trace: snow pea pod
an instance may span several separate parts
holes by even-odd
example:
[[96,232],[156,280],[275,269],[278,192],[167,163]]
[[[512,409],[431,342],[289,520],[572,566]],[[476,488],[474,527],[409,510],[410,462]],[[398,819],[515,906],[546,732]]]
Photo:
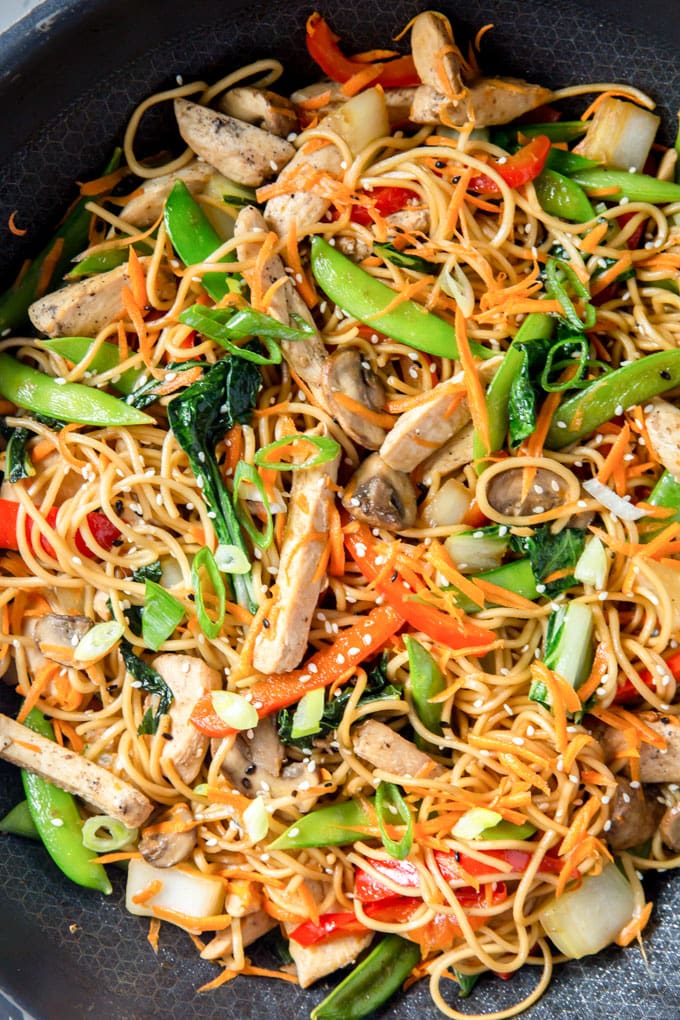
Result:
[[569,177],[547,166],[534,182],[537,198],[542,208],[551,215],[556,216],[568,221],[582,223],[594,218],[596,214],[594,209],[583,188]]
[[640,541],[644,543],[651,540],[670,524],[680,522],[680,484],[669,471],[664,471],[649,495],[647,502],[653,506],[669,508],[675,510],[672,515],[661,520],[654,518],[645,518],[639,523],[648,525],[649,529],[645,529],[640,535]]
[[[454,326],[411,300],[405,300],[385,312],[398,295],[380,280],[370,275],[319,236],[312,238],[311,266],[314,277],[319,286],[332,301],[351,316],[373,327],[379,332],[418,350],[440,357],[457,358],[459,355]],[[495,356],[493,352],[472,341],[469,346],[475,356],[486,359]]]
[[[76,884],[110,894],[113,889],[103,866],[92,861],[92,852],[83,846],[81,819],[73,795],[22,768],[22,781],[31,817],[45,847],[59,869]],[[26,718],[25,725],[48,739],[54,739],[52,727],[38,710],[33,709]]]
[[4,352],[0,356],[0,395],[18,406],[58,420],[96,426],[130,426],[154,423],[152,418],[108,393],[80,383],[59,383],[53,378],[20,362]]
[[419,945],[394,934],[385,937],[345,979],[311,1012],[311,1020],[361,1020],[376,1010],[397,992],[412,970],[420,961],[421,953]]
[[[41,347],[59,355],[76,364],[88,356],[89,352],[93,345],[93,338],[81,337],[64,337],[55,339],[39,341]],[[114,344],[103,342],[99,346],[88,367],[88,371],[99,373],[107,372],[117,367],[120,362],[120,352],[118,346]],[[146,375],[145,370],[129,369],[111,380],[111,385],[121,393],[127,396],[132,393],[142,375]]]
[[23,800],[14,806],[0,821],[0,832],[40,840],[40,836],[33,821],[27,801]]
[[[190,193],[184,182],[178,179],[166,200],[164,218],[167,231],[174,249],[186,266],[206,262],[224,242]],[[239,278],[232,274],[220,272],[210,272],[202,275],[201,282],[204,288],[214,301],[219,301],[229,293],[240,290]],[[232,262],[236,260],[233,251],[220,258],[220,262]]]
[[321,808],[305,815],[287,829],[269,847],[276,850],[338,845],[354,841],[365,836],[365,827],[377,823],[369,812],[374,800],[370,799],[363,802],[351,800]]
[[649,175],[633,173],[623,170],[614,170],[600,167],[591,169],[579,170],[571,174],[571,179],[585,189],[617,189],[617,193],[606,196],[608,200],[618,201],[622,196],[631,201],[636,201],[663,204],[680,201],[680,185],[672,181],[665,181]]
[[[98,195],[90,195],[79,198],[56,231],[52,239],[0,298],[0,334],[27,322],[28,307],[60,280],[74,257],[88,245],[88,235],[92,214],[86,207]],[[116,150],[104,171],[105,176],[118,168],[122,151]]]
[[546,448],[555,450],[563,448],[587,436],[600,426],[628,408],[645,402],[680,384],[680,350],[671,350],[648,355],[598,378],[560,405],[553,418],[545,442]]
[[[409,686],[417,714],[427,729],[436,734],[441,735],[442,704],[434,703],[430,700],[445,689],[444,678],[434,658],[420,643],[410,636],[405,636],[404,641],[407,649],[410,675]],[[421,739],[420,744],[431,746]]]

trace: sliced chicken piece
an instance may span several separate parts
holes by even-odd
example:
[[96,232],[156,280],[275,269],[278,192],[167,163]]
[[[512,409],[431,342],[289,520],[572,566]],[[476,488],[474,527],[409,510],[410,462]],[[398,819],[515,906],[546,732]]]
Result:
[[632,787],[630,781],[622,777],[618,777],[616,790],[613,799],[610,814],[611,826],[605,837],[609,848],[615,853],[641,845],[653,836],[657,829],[663,810],[662,805],[657,801],[655,796],[647,797],[641,787]]
[[[323,365],[326,359],[326,349],[317,331],[308,308],[298,294],[293,282],[287,275],[283,261],[279,255],[272,255],[261,268],[261,277],[258,283],[263,292],[282,278],[286,281],[273,294],[268,312],[272,317],[287,325],[291,325],[291,316],[298,316],[314,329],[308,339],[296,341],[282,341],[281,347],[287,362],[295,373],[310,387],[315,398],[321,406],[325,406],[321,385]],[[247,235],[260,234],[265,236],[269,228],[260,211],[253,206],[247,206],[240,211],[235,224],[234,235],[238,242],[237,253],[239,261],[255,263],[261,247],[257,240],[246,239]],[[252,286],[254,279],[255,268],[244,272],[245,280]]]
[[393,428],[388,432],[380,450],[380,455],[389,466],[407,472],[411,471],[458,432],[470,419],[469,403],[460,382],[448,380],[434,387],[418,405],[401,414]]
[[[298,239],[305,236],[311,226],[321,220],[331,205],[329,200],[304,190],[292,190],[290,194],[273,197],[267,202],[264,211],[266,221],[278,236],[285,239],[294,223]],[[336,146],[330,143],[321,148],[303,146],[291,161],[285,171],[285,179],[292,179],[299,174],[303,176],[306,171],[311,175],[318,170],[337,178],[341,171],[342,155]]]
[[441,93],[450,100],[457,100],[463,93],[465,88],[462,75],[467,69],[464,61],[455,43],[450,22],[443,14],[433,11],[425,11],[415,17],[411,27],[411,48],[416,69],[422,82]]
[[175,102],[175,113],[180,133],[187,144],[195,153],[224,175],[243,185],[258,186],[278,173],[292,160],[295,150],[290,143],[267,131],[209,108],[178,98]]
[[[645,572],[638,574],[635,584],[636,591],[645,596],[654,604],[660,590],[668,595],[672,614],[672,628],[674,632],[680,630],[680,577],[676,568],[667,563],[645,558],[644,562]],[[649,578],[650,573],[655,579],[656,584]],[[636,557],[632,562],[636,564]]]
[[[39,299],[30,306],[28,312],[31,321],[37,330],[51,337],[74,336],[95,337],[102,328],[123,313],[122,290],[130,284],[127,263],[109,271],[76,281]],[[162,269],[157,275],[159,296],[163,301],[172,299],[176,290],[175,278],[169,271]],[[145,271],[151,260],[146,256],[139,259]]]
[[[304,109],[304,104],[310,100],[316,100],[321,96],[328,95],[327,104],[313,111],[320,119],[348,101],[348,97],[343,93],[341,83],[328,80],[324,80],[295,91],[291,95],[291,101]],[[390,126],[401,125],[409,119],[409,113],[412,101],[416,90],[416,86],[397,88],[385,88],[384,95]]]
[[142,228],[148,227],[162,216],[165,201],[177,180],[182,180],[192,195],[201,194],[214,172],[211,166],[198,160],[194,160],[179,170],[168,174],[146,180],[132,195],[119,214],[121,218],[132,225]]
[[66,667],[72,666],[74,662],[74,650],[81,640],[95,623],[91,618],[82,616],[47,613],[36,619],[33,628],[33,635],[40,652],[48,659]]
[[[642,722],[665,740],[665,748],[658,748],[644,741],[640,745],[639,757],[640,779],[642,783],[667,783],[680,784],[680,720],[675,716],[665,715],[655,711],[636,712]],[[628,742],[625,732],[616,728],[599,724],[595,724],[593,731],[602,747],[605,763],[612,762],[625,754]]]
[[[349,935],[318,943],[305,948],[291,938],[289,942],[289,950],[295,964],[300,987],[307,988],[320,979],[354,962],[362,951],[367,948],[373,937],[373,932],[366,935]],[[296,927],[295,925],[285,925],[288,933]]]
[[376,768],[386,772],[405,777],[433,778],[443,775],[445,770],[426,753],[418,749],[415,744],[404,738],[386,725],[370,718],[353,731],[353,750],[356,755],[366,760]]
[[19,767],[24,768],[63,789],[83,799],[100,814],[111,816],[130,828],[136,828],[145,822],[153,810],[153,804],[130,783],[121,779],[95,763],[54,742],[43,737],[27,727],[4,715],[0,715],[0,757]]
[[223,94],[217,103],[220,111],[231,117],[257,126],[280,137],[285,138],[292,133],[297,132],[299,126],[297,113],[293,104],[290,100],[276,93],[251,86],[238,86]]
[[182,862],[190,857],[196,845],[196,830],[193,824],[193,816],[188,806],[184,804],[177,804],[171,810],[165,820],[171,821],[176,824],[193,826],[184,831],[166,832],[156,832],[144,837],[139,841],[138,848],[144,860],[158,868],[164,868],[171,867]]
[[474,428],[471,421],[461,429],[439,450],[426,459],[423,463],[423,483],[429,486],[437,479],[451,474],[471,462],[473,458],[473,438]]
[[295,472],[291,489],[291,495],[272,606],[268,615],[269,627],[260,631],[256,640],[253,658],[254,667],[265,674],[291,670],[299,664],[306,650],[311,622],[320,592],[325,584],[325,572],[320,569],[327,546],[330,514],[334,501],[333,486],[337,478],[339,459],[339,455],[335,459],[317,467]]
[[363,461],[346,486],[342,502],[346,510],[356,519],[375,527],[381,527],[391,531],[399,531],[412,526],[415,522],[417,513],[416,490],[409,475],[388,465],[378,453],[373,453]]
[[151,664],[170,688],[174,699],[169,710],[172,739],[166,742],[161,755],[161,764],[172,763],[184,783],[191,783],[199,772],[209,745],[209,738],[196,729],[190,721],[192,711],[198,700],[206,693],[220,688],[222,679],[219,672],[208,665],[200,658],[183,654],[165,653],[155,658]]
[[[277,926],[278,922],[271,918],[263,909],[245,916],[239,920],[241,937],[243,946],[247,947]],[[232,952],[234,939],[234,930],[233,926],[217,933],[200,954],[202,959],[211,960],[221,959],[230,956]]]
[[668,470],[680,484],[680,409],[671,403],[660,398],[654,398],[645,408],[645,425],[654,451],[666,470]]
[[425,84],[415,91],[409,118],[415,123],[433,124],[442,123],[459,128],[472,123],[476,128],[505,124],[549,101],[552,93],[541,86],[513,78],[480,78],[472,84],[459,101],[453,103],[439,90]]

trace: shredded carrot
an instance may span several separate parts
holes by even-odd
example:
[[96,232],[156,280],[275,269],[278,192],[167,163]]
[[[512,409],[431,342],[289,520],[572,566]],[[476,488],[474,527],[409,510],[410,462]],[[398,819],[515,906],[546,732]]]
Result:
[[150,882],[145,888],[131,897],[134,903],[140,905],[145,905],[163,889],[163,883],[158,878]]
[[459,356],[463,369],[471,415],[475,428],[480,436],[484,447],[488,449],[490,445],[489,423],[484,392],[475,364],[468,341],[466,320],[459,306],[456,310],[455,325]]
[[577,757],[581,752],[589,743],[593,743],[593,738],[590,734],[582,733],[577,735],[572,739],[563,755],[564,770],[568,774]]
[[524,611],[533,611],[537,608],[534,603],[520,595],[492,583],[483,579],[476,579],[475,584],[484,594],[487,600],[504,607]]
[[161,396],[170,394],[197,381],[202,375],[202,368],[197,366],[180,372],[169,373],[169,378],[158,386],[155,391],[157,395]]
[[637,733],[642,741],[656,747],[661,750],[666,750],[666,741],[664,737],[646,724],[643,717],[618,706],[611,706],[607,709],[597,706],[589,711],[593,715],[609,725],[622,730],[632,729]]
[[62,667],[56,663],[48,662],[38,670],[29,690],[26,695],[20,710],[17,716],[17,721],[22,724],[43,694],[50,683],[60,671]]
[[144,310],[148,302],[147,286],[146,277],[140,260],[134,247],[130,245],[129,250],[127,271],[130,281],[130,285],[133,297],[136,304],[140,310]]
[[14,738],[13,743],[19,746],[32,753],[41,753],[41,749],[38,745],[19,739]]
[[8,219],[8,227],[10,231],[14,236],[21,237],[25,236],[28,232],[27,228],[21,228],[17,227],[15,220],[18,210],[13,210]]
[[305,919],[303,915],[297,914],[292,911],[279,906],[277,903],[265,897],[263,908],[268,915],[284,923],[294,924],[298,924]]
[[40,463],[43,460],[56,450],[56,445],[53,437],[45,437],[37,442],[31,449],[31,458],[34,464]]
[[39,297],[45,294],[52,280],[53,275],[62,255],[64,244],[64,237],[57,237],[50,250],[43,261],[40,272],[36,288],[36,296]]
[[300,108],[306,111],[314,111],[322,108],[330,103],[332,96],[331,90],[328,89],[315,96],[304,99],[297,104]]
[[105,864],[112,864],[121,861],[127,861],[135,859],[142,859],[142,854],[138,851],[119,851],[96,857],[92,859],[94,863]]
[[351,412],[360,416],[372,424],[384,429],[388,430],[392,428],[394,424],[394,418],[389,414],[372,410],[362,403],[343,392],[335,392],[333,396],[336,402]]
[[549,796],[551,792],[550,787],[546,779],[535,771],[518,757],[514,752],[499,752],[499,760],[508,770],[516,775],[522,780],[531,786],[535,787],[545,794]]
[[[627,100],[636,103],[636,98],[625,91],[613,89],[600,93],[581,115],[580,119],[583,121],[589,120],[606,99],[619,97]],[[638,102],[637,105],[645,105]]]
[[627,451],[631,431],[627,422],[621,429],[609,452],[597,474],[597,480],[605,484],[616,470],[619,465],[624,463],[623,458]]
[[274,970],[266,968],[257,967],[247,963],[243,969],[242,973],[246,975],[274,978],[291,983],[299,984],[297,976],[281,971]]
[[559,856],[567,856],[582,839],[593,819],[602,806],[600,798],[596,795],[592,795],[577,811],[573,817],[569,828],[560,845]]
[[652,901],[646,903],[639,915],[633,918],[621,931],[615,940],[618,946],[628,946],[635,938],[639,938],[650,918],[653,906]]
[[371,66],[367,65],[366,67],[352,75],[341,87],[341,91],[345,96],[350,97],[354,96],[368,86],[378,78],[382,70],[380,65]]
[[161,921],[153,917],[150,921],[147,939],[155,954],[157,955],[159,950],[159,938]]
[[59,453],[62,459],[72,467],[79,471],[87,466],[87,461],[75,457],[69,449],[68,439],[71,435],[79,430],[82,426],[77,423],[69,423],[61,428],[57,434],[57,444]]
[[232,919],[229,915],[210,915],[202,917],[197,917],[165,907],[152,905],[153,914],[160,919],[169,921],[190,932],[199,933],[210,931],[222,931],[230,926]]
[[342,577],[345,572],[346,560],[341,518],[337,508],[334,504],[331,509],[329,524],[329,536],[330,554],[329,559],[328,572],[331,576]]
[[127,167],[122,167],[100,177],[79,185],[81,196],[96,196],[112,189],[128,172]]
[[62,744],[65,737],[69,744],[76,753],[81,753],[85,745],[83,738],[78,734],[74,726],[66,721],[54,718],[52,723],[55,733],[55,737],[58,731],[62,736]]
[[629,269],[632,265],[632,257],[630,251],[625,251],[619,256],[615,262],[591,283],[591,296],[595,297],[616,280],[619,275]]
[[599,642],[596,648],[590,675],[584,683],[578,688],[578,695],[582,704],[585,704],[603,682],[608,672],[608,662],[607,645],[603,642]]
[[428,551],[428,559],[439,572],[464,595],[480,607],[484,606],[485,599],[483,590],[478,586],[476,582],[462,574],[454,565],[446,549],[438,541],[433,540]]
[[216,978],[198,987],[197,990],[200,993],[214,990],[237,977],[242,972],[240,971],[231,970],[225,967]]
[[580,251],[588,253],[592,253],[599,243],[606,235],[609,225],[608,220],[595,225],[581,241],[580,246]]
[[467,167],[460,175],[460,179],[455,187],[449,203],[447,211],[446,230],[448,236],[453,234],[463,206],[468,196],[467,190],[473,171],[471,167]]

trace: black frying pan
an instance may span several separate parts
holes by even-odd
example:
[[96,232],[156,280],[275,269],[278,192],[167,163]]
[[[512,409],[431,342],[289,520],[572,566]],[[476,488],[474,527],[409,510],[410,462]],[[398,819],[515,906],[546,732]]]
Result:
[[[98,173],[136,102],[154,90],[174,84],[175,75],[215,77],[260,55],[276,55],[290,67],[290,82],[309,81],[313,72],[304,50],[304,23],[313,5],[294,0],[282,4],[256,0],[49,0],[0,39],[0,285],[9,283],[23,258],[37,250],[74,194],[72,182]],[[264,1016],[300,1020],[325,996],[333,980],[304,992],[289,984],[241,978],[213,993],[197,996],[195,988],[217,975],[214,966],[199,960],[186,934],[166,925],[157,958],[146,941],[147,922],[124,913],[122,877],[114,873],[115,892],[109,899],[77,888],[64,878],[39,846],[7,836],[0,841],[0,990],[0,1020],[19,1020],[22,1008],[37,1020],[78,1020],[89,1016],[114,1020],[205,1020],[222,1015],[243,1020]],[[590,4],[544,0],[453,0],[432,5],[450,14],[461,40],[489,21],[497,26],[484,42],[483,66],[554,86],[581,81],[629,81],[651,92],[660,104],[669,141],[673,137],[680,93],[677,59],[680,44],[677,0],[599,0]],[[626,1017],[630,1020],[679,1020],[678,955],[680,951],[680,879],[670,874],[648,880],[648,893],[657,904],[645,940],[647,965],[638,949],[615,950],[558,969],[547,995],[526,1015],[533,1020]],[[384,45],[427,0],[319,0],[319,6],[350,50]],[[505,983],[491,977],[480,982],[465,1010],[496,1011],[527,995],[536,977],[528,971]],[[405,1020],[440,1017],[424,986],[413,988],[382,1015]],[[0,816],[23,796],[16,772],[0,762]],[[147,145],[153,150],[172,125],[158,114],[147,125]],[[14,208],[27,237],[14,238],[5,225]],[[15,712],[11,694],[0,689],[0,707]],[[266,950],[257,950],[259,963],[275,965]]]

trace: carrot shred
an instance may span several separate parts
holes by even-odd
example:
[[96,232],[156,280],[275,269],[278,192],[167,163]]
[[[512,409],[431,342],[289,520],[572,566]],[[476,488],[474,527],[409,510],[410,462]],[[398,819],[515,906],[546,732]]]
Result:
[[351,412],[360,416],[372,424],[384,429],[388,430],[392,428],[394,424],[394,418],[389,414],[372,410],[347,394],[342,392],[335,392],[333,396],[336,402]]
[[23,723],[40,698],[44,693],[46,689],[55,676],[62,668],[59,664],[50,662],[41,667],[37,672],[34,680],[28,692],[25,697],[17,718],[18,723]]
[[455,328],[460,360],[462,365],[466,384],[471,415],[475,428],[479,434],[485,448],[489,449],[490,445],[488,417],[484,392],[469,345],[467,333],[467,324],[461,309],[457,306],[455,320]]
[[580,246],[580,251],[588,253],[592,253],[599,243],[605,236],[610,223],[607,221],[595,225],[581,241]]
[[327,89],[316,96],[310,97],[303,100],[298,103],[297,106],[306,111],[314,111],[322,108],[327,105],[331,101],[332,95],[331,90]]
[[95,863],[104,864],[112,864],[121,861],[127,861],[135,859],[142,859],[142,854],[138,851],[118,851],[99,856],[91,860]]
[[140,310],[144,310],[148,302],[147,286],[146,277],[138,255],[134,247],[130,244],[128,259],[128,273],[132,294],[135,302]]
[[150,882],[145,888],[131,897],[134,903],[140,905],[145,905],[163,889],[163,883],[158,878]]
[[581,115],[580,119],[583,121],[589,120],[597,110],[602,103],[608,98],[614,98],[618,97],[626,99],[635,103],[635,97],[623,90],[619,90],[613,89],[600,93]]
[[159,947],[159,939],[161,922],[156,918],[151,918],[148,931],[147,940],[151,946],[155,954],[158,955]]
[[105,175],[79,185],[81,196],[94,196],[99,195],[113,188],[128,172],[127,167],[121,167]]
[[593,281],[591,285],[591,296],[594,297],[615,281],[620,274],[628,270],[632,265],[632,257],[630,251],[624,251],[616,261]]
[[21,237],[25,236],[28,232],[27,228],[21,228],[16,225],[15,218],[19,210],[13,210],[10,214],[8,220],[8,227],[10,231],[14,236]]
[[218,988],[237,977],[243,971],[236,971],[225,967],[217,977],[197,988],[197,992],[201,993],[214,990]]
[[621,931],[616,939],[617,945],[625,947],[631,943],[635,938],[639,938],[650,918],[653,906],[651,901],[645,904],[639,915],[633,918]]

